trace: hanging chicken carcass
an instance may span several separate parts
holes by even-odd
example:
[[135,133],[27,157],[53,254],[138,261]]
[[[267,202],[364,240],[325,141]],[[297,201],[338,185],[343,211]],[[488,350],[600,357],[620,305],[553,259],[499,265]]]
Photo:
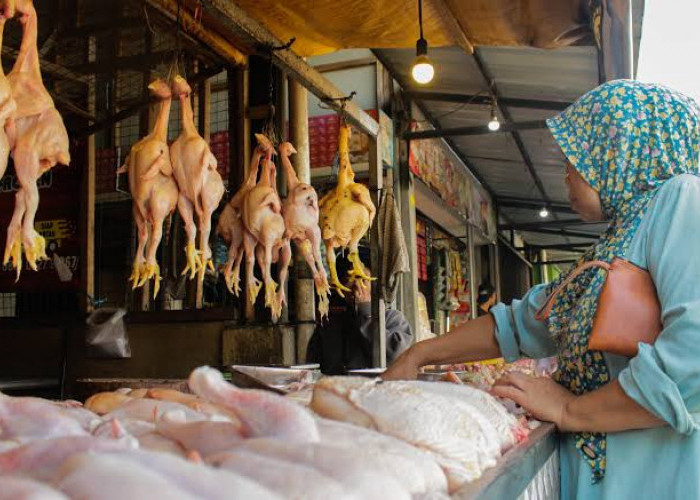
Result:
[[370,228],[376,213],[376,209],[372,201],[367,187],[354,181],[355,175],[349,160],[349,148],[350,128],[348,124],[343,123],[340,127],[339,136],[339,169],[336,187],[326,194],[319,202],[320,207],[322,235],[326,248],[326,255],[331,277],[331,283],[340,295],[351,290],[341,283],[337,274],[335,248],[349,248],[348,258],[354,266],[349,273],[352,278],[372,279],[365,274],[364,267],[359,257],[358,243]]
[[[258,184],[245,195],[242,207],[242,220],[246,230],[244,234],[244,245],[246,256],[248,299],[253,304],[262,285],[254,276],[254,265],[256,258],[262,271],[265,288],[265,304],[271,311],[273,322],[279,318],[283,305],[286,301],[284,290],[291,254],[290,242],[285,236],[286,227],[281,212],[282,204],[276,186],[276,168],[272,158],[273,149],[271,147],[263,159],[263,166]],[[271,275],[271,264],[279,262],[279,290]],[[259,142],[266,140],[259,134],[255,134]]]
[[[7,133],[5,129],[13,126],[15,114],[17,108],[16,103],[12,95],[10,83],[0,63],[0,178],[2,178],[6,170],[11,147]],[[3,34],[6,21],[14,16],[15,13],[14,0],[5,2],[4,8],[0,14],[0,47],[2,46]]]
[[291,143],[285,142],[279,146],[280,158],[287,177],[287,186],[288,194],[283,204],[282,211],[286,227],[286,237],[292,239],[297,247],[302,253],[313,274],[317,293],[319,300],[319,312],[322,318],[328,315],[330,289],[320,253],[320,247],[322,242],[319,224],[319,210],[317,193],[312,186],[306,183],[300,182],[289,159],[290,155],[297,153]]
[[[191,280],[199,270],[199,279],[203,280],[206,268],[214,269],[209,241],[212,214],[218,206],[225,191],[224,185],[220,175],[217,171],[217,161],[206,142],[200,135],[195,127],[192,105],[190,100],[191,88],[185,79],[178,75],[173,79],[172,90],[175,97],[179,98],[182,124],[182,132],[170,147],[170,154],[174,175],[179,188],[178,208],[185,225],[188,241],[186,248],[187,264],[182,274],[190,273]],[[199,230],[199,250],[197,250],[195,241],[197,230]],[[194,212],[196,212],[198,225],[194,224]]]
[[226,285],[229,291],[237,297],[240,292],[240,266],[243,255],[243,238],[245,230],[241,216],[243,201],[248,192],[255,187],[259,170],[259,164],[262,157],[273,148],[271,143],[262,135],[258,138],[264,140],[256,146],[252,156],[248,177],[244,183],[223,209],[217,224],[216,233],[221,236],[229,246],[227,261],[224,267],[224,274]]
[[22,247],[29,266],[36,271],[38,260],[46,259],[44,238],[35,231],[34,223],[39,201],[38,180],[43,174],[59,163],[65,165],[70,164],[69,139],[63,120],[42,81],[37,44],[38,21],[36,11],[31,0],[17,0],[15,6],[23,26],[23,32],[19,55],[8,77],[12,94],[17,106],[14,123],[5,124],[12,150],[15,169],[20,188],[16,196],[14,212],[8,230],[3,264],[10,262],[17,271],[18,278],[21,271],[21,253]]
[[[138,230],[138,244],[130,278],[133,289],[143,286],[149,279],[154,278],[154,298],[158,293],[160,286],[160,269],[156,259],[156,253],[162,237],[164,219],[173,212],[178,200],[178,188],[174,178],[167,140],[168,123],[171,104],[171,89],[167,82],[158,78],[148,86],[150,93],[159,100],[155,123],[152,132],[132,146],[123,166],[119,168],[118,173],[128,172],[129,184],[133,206],[133,214]],[[147,252],[143,254],[148,244]]]

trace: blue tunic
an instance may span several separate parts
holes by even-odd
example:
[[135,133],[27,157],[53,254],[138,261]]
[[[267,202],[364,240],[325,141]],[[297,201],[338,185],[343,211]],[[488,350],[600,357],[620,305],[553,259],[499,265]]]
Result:
[[[654,345],[640,344],[638,355],[632,359],[613,355],[604,355],[612,379],[617,378],[626,394],[669,425],[659,428],[612,433],[607,435],[607,464],[604,480],[592,485],[590,467],[576,449],[572,434],[563,434],[560,444],[561,464],[561,499],[592,499],[657,498],[700,499],[700,435],[697,431],[700,420],[700,176],[682,175],[669,181],[659,189],[635,235],[625,258],[650,272],[656,286],[662,309],[663,330]],[[544,323],[534,320],[535,312],[545,300],[545,285],[539,285],[530,290],[521,301],[515,301],[509,306],[499,304],[491,310],[497,324],[496,335],[503,355],[509,362],[522,357],[541,358],[556,355],[556,346]]]

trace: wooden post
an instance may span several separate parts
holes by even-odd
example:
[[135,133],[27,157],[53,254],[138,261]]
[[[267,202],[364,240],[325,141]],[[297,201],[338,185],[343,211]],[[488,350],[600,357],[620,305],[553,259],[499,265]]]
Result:
[[[206,142],[210,143],[211,105],[211,83],[209,79],[205,79],[198,90],[198,110],[199,132]],[[203,281],[198,278],[196,280],[195,309],[203,309]],[[199,232],[197,236],[199,239]]]
[[[296,273],[294,281],[295,299],[294,305],[297,323],[296,330],[296,354],[297,362],[301,363],[305,362],[308,343],[315,330],[315,308],[314,283],[312,274],[300,252],[295,248],[294,256]],[[308,120],[308,91],[294,79],[290,78],[288,87],[289,93],[289,114],[290,140],[298,153],[292,156],[292,162],[300,182],[310,183],[310,150]]]
[[468,246],[467,251],[468,251],[469,267],[470,293],[470,314],[472,319],[477,319],[477,302],[476,297],[478,290],[475,278],[475,258],[474,227],[469,223],[467,223]]
[[417,337],[418,319],[418,270],[416,224],[416,214],[415,199],[412,176],[408,164],[408,156],[407,151],[402,150],[398,167],[398,197],[400,208],[401,223],[406,241],[409,258],[410,272],[402,275],[402,285],[403,307],[402,311],[414,333],[414,342]]
[[[83,249],[83,280],[85,296],[82,300],[82,305],[84,312],[88,313],[92,311],[94,307],[91,299],[95,297],[95,230],[96,176],[95,135],[91,134],[87,140],[87,162],[84,174],[84,188],[83,192],[84,200],[83,208],[84,218],[84,231],[85,239]],[[88,88],[88,112],[95,117],[96,105],[96,77],[92,74]],[[87,41],[87,59],[88,63],[96,61],[96,38],[91,36]]]
[[[381,264],[382,260],[381,251],[378,244],[379,238],[379,230],[376,216],[371,231],[371,271],[376,280],[372,282],[372,292],[371,303],[373,332],[373,363],[374,367],[382,368],[386,367],[386,336],[385,313],[385,303],[381,296]],[[370,137],[369,148],[369,158],[370,190],[373,203],[378,209],[381,199],[381,191],[383,187],[383,174],[381,148],[381,133],[374,137]]]
[[[249,99],[249,72],[248,68],[233,67],[228,70],[227,77],[228,81],[229,145],[229,152],[230,164],[228,189],[231,194],[235,193],[241,186],[248,173],[251,151],[251,125],[248,113]],[[243,292],[241,296],[241,302],[242,316],[248,321],[253,321],[255,316],[254,306],[250,304],[246,298],[245,289],[246,289],[245,274],[243,272]]]

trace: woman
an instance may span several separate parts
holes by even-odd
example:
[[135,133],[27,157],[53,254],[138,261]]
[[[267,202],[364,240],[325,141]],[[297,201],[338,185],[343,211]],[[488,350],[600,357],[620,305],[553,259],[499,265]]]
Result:
[[477,298],[477,315],[480,317],[487,315],[496,302],[496,292],[493,286],[488,283],[484,283],[479,286]]
[[533,317],[549,293],[567,274],[549,286],[537,286],[509,307],[498,303],[489,315],[472,321],[448,335],[412,346],[386,372],[385,379],[414,378],[420,366],[504,356],[510,362],[522,356],[537,358],[557,355],[559,368],[552,381],[513,374],[503,377],[492,390],[496,395],[513,399],[539,419],[554,422],[561,431],[561,498],[700,498],[700,434],[697,430],[700,419],[700,182],[698,163],[700,136],[700,111],[692,99],[664,87],[629,81],[609,82],[586,94],[560,115],[547,121],[550,130],[567,159],[567,182],[571,206],[586,221],[610,220],[608,230],[580,261],[611,260],[618,255],[651,272],[662,308],[663,329],[653,346],[640,343],[638,355],[632,359],[587,350],[588,338],[605,272],[591,269],[578,277],[558,297],[549,320],[541,323]]

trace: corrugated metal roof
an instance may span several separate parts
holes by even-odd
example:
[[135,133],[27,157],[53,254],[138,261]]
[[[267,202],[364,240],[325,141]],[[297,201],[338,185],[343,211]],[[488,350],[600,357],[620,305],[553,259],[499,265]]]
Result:
[[[571,47],[549,50],[520,47],[480,47],[478,52],[487,70],[492,76],[503,106],[507,99],[521,99],[569,104],[598,84],[598,56],[595,47]],[[469,136],[452,136],[452,142],[497,198],[514,198],[531,200],[544,205],[544,201],[511,134],[495,133]],[[472,56],[456,48],[430,49],[429,55],[436,67],[436,78],[429,88],[410,85],[409,70],[415,54],[412,50],[384,50],[376,51],[400,83],[407,89],[463,95],[490,95],[489,85]],[[548,198],[554,203],[569,203],[564,179],[564,158],[547,129],[520,131],[522,142]],[[485,125],[490,117],[490,106],[425,100],[422,106],[437,122],[441,128],[450,128]],[[529,244],[538,245],[591,243],[588,239],[523,231],[524,240]],[[514,122],[541,120],[554,116],[557,112],[552,110],[506,106]],[[542,221],[538,214],[539,208],[503,208],[501,213],[507,221],[518,224]],[[548,220],[576,218],[571,214],[553,214]],[[601,226],[587,226],[584,232],[591,233],[600,230]]]

